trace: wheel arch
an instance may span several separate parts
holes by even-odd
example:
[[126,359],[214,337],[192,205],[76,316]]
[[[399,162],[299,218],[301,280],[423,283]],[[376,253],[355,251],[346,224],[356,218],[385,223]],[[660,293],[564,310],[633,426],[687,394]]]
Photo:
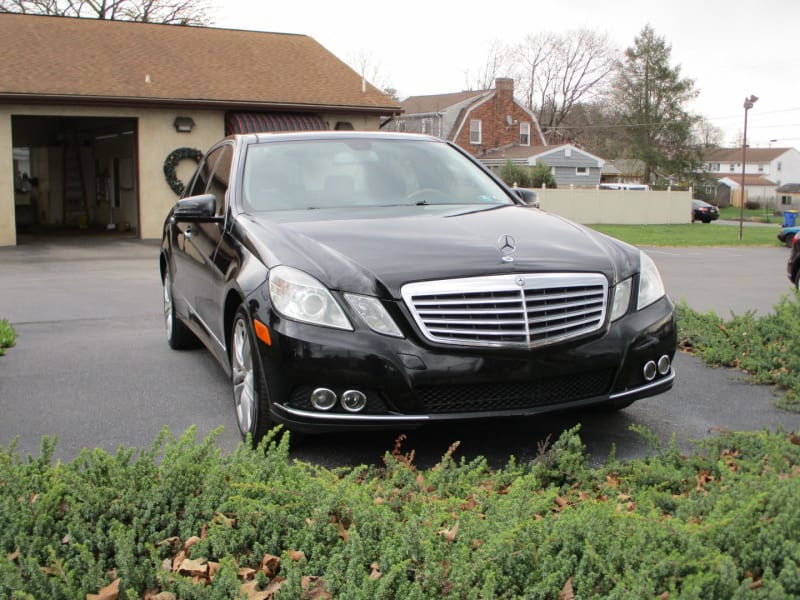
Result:
[[229,360],[230,358],[230,339],[232,331],[233,323],[238,307],[244,303],[244,299],[240,293],[235,289],[230,289],[226,294],[224,306],[224,325],[225,345],[228,355]]

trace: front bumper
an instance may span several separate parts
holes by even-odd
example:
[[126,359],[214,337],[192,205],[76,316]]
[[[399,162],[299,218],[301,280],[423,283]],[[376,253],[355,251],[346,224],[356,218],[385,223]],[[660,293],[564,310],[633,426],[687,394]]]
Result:
[[[319,431],[423,425],[430,422],[532,415],[602,404],[617,406],[670,390],[676,377],[672,367],[648,380],[642,372],[645,364],[665,356],[672,362],[677,336],[672,302],[665,297],[643,310],[625,316],[600,333],[575,341],[534,349],[460,348],[423,343],[415,331],[407,331],[404,339],[386,337],[367,330],[339,331],[281,319],[264,308],[254,307],[255,317],[270,325],[272,344],[258,343],[269,388],[272,420],[299,431]],[[327,411],[316,410],[310,400],[312,390],[326,388],[340,396],[349,389],[363,392],[368,405],[358,413],[347,412],[339,403]]]

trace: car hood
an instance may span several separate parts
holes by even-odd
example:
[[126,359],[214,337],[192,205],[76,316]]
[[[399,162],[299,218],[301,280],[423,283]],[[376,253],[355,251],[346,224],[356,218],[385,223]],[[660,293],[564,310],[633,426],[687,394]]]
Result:
[[[270,213],[267,217],[242,215],[244,243],[270,268],[280,264],[292,266],[313,275],[331,289],[399,298],[401,286],[407,282],[516,273],[561,272],[602,272],[612,285],[634,273],[639,267],[638,251],[632,247],[559,217],[532,208],[512,205],[498,207],[444,206],[379,207],[347,210],[326,209]],[[504,261],[501,247],[508,235],[516,245],[510,261]]]

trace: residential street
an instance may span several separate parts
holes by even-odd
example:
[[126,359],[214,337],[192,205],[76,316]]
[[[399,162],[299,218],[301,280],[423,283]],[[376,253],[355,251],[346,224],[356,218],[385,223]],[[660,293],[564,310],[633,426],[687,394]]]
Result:
[[[170,351],[164,337],[161,314],[161,290],[157,265],[158,243],[127,239],[99,238],[90,242],[67,240],[0,248],[0,318],[9,318],[19,335],[17,345],[0,360],[0,445],[7,447],[16,436],[18,453],[37,455],[42,435],[58,435],[57,457],[69,461],[84,447],[114,450],[120,446],[148,446],[165,424],[176,436],[194,424],[201,436],[222,425],[219,447],[231,451],[239,442],[227,378],[206,350]],[[404,449],[415,449],[418,465],[434,465],[454,440],[462,441],[458,456],[486,455],[492,465],[503,465],[513,453],[519,460],[531,460],[549,435],[552,441],[566,428],[581,422],[582,436],[594,460],[602,461],[614,446],[618,457],[637,457],[648,453],[647,445],[628,428],[633,424],[651,429],[666,444],[674,436],[680,447],[688,451],[691,442],[719,429],[752,430],[782,426],[800,431],[800,415],[774,409],[771,389],[744,383],[737,372],[706,368],[692,356],[677,356],[678,381],[670,393],[638,402],[616,415],[585,411],[547,418],[429,427],[420,430],[310,436],[292,450],[295,457],[329,466],[379,463],[401,432],[409,434]],[[752,309],[764,314],[791,288],[783,272],[788,250],[779,248],[650,249],[672,298],[701,311],[713,309],[723,316]]]

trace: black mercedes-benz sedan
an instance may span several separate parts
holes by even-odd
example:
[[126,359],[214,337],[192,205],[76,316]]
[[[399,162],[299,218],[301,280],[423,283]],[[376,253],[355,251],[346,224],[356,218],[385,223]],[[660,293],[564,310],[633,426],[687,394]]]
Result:
[[435,421],[531,415],[592,405],[618,409],[671,388],[675,377],[672,361],[676,347],[675,311],[652,259],[638,249],[529,205],[525,191],[511,189],[454,144],[427,136],[349,131],[238,135],[226,138],[211,148],[165,221],[160,258],[166,331],[169,346],[178,349],[204,343],[231,377],[235,412],[241,432],[257,441],[276,423],[304,432],[339,429],[412,427]]

